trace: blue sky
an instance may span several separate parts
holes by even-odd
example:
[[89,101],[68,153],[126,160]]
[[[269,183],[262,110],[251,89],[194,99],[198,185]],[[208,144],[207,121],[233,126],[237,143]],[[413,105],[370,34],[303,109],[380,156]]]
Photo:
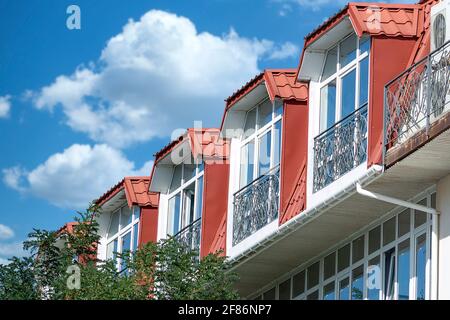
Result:
[[[20,244],[32,228],[56,229],[73,218],[75,210],[81,209],[125,175],[149,174],[154,153],[167,143],[173,129],[192,126],[194,120],[204,120],[204,126],[218,126],[226,97],[264,68],[296,67],[304,36],[343,6],[344,1],[264,0],[213,0],[195,1],[163,0],[157,1],[91,0],[0,0],[0,202],[0,263],[12,255],[21,253]],[[66,9],[72,3],[81,8],[81,30],[66,29]]]

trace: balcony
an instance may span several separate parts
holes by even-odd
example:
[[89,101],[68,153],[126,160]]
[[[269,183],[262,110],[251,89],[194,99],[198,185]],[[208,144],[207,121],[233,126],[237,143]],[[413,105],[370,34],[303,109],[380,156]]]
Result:
[[175,233],[174,238],[186,248],[195,251],[200,252],[201,229],[202,224],[201,223],[201,217],[195,221],[182,229],[176,234]]
[[273,169],[252,182],[235,193],[234,195],[233,232],[233,237],[232,242],[233,246],[239,243],[273,221],[278,218],[279,206],[279,165]]
[[450,85],[450,42],[446,42],[443,46],[431,53],[426,57],[412,66],[390,82],[385,87],[384,132],[384,142],[385,152],[398,150],[407,140],[411,140],[410,150],[401,152],[404,156],[430,139],[430,131],[442,131],[443,128],[436,130],[435,125],[448,113],[450,101],[449,89]]
[[314,140],[314,167],[313,192],[317,192],[336,180],[362,163],[367,160],[367,104],[358,109],[319,135]]

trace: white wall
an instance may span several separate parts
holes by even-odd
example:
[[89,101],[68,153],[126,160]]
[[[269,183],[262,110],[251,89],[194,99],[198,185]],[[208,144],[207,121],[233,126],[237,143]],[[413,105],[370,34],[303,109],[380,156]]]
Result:
[[438,181],[437,188],[436,201],[437,209],[440,213],[439,220],[439,242],[438,287],[438,299],[450,300],[450,175]]

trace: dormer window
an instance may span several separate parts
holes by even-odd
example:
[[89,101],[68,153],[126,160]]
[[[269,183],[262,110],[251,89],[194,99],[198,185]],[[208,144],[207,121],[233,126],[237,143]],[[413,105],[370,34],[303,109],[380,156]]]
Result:
[[358,109],[365,106],[368,100],[368,82],[370,37],[364,37],[359,40],[353,32],[337,44],[330,48],[327,52],[324,65],[322,70],[320,96],[320,132],[323,132]]

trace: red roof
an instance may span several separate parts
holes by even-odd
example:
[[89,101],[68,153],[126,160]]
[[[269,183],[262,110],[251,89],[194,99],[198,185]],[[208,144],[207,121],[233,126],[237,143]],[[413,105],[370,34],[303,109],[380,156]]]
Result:
[[308,84],[296,81],[296,69],[267,69],[256,76],[239,89],[229,97],[226,100],[226,111],[244,96],[247,94],[264,81],[265,83],[271,100],[278,98],[285,100],[295,100],[306,101],[308,98]]
[[150,177],[126,177],[118,183],[109,190],[98,199],[94,202],[98,205],[101,206],[107,202],[119,192],[124,189],[128,205],[130,206],[136,205],[141,207],[150,206],[157,207],[159,202],[159,195],[160,194],[148,191],[149,189]]

